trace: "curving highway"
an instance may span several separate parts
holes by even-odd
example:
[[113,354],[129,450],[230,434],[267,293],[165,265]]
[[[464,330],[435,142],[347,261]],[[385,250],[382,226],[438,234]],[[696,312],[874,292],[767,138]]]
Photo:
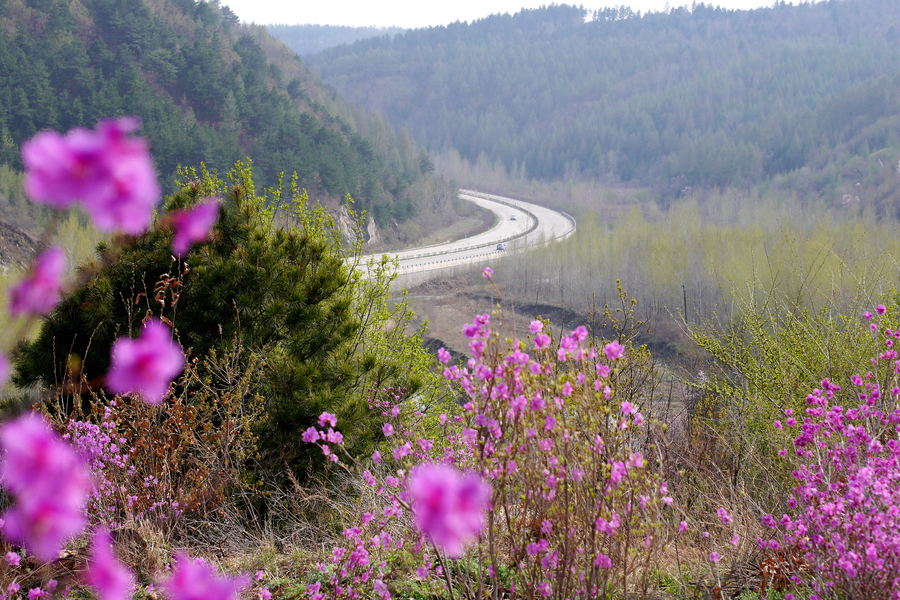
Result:
[[[512,252],[522,252],[552,241],[566,239],[575,233],[576,225],[574,218],[566,214],[527,202],[470,190],[460,190],[459,197],[491,211],[497,216],[497,224],[487,232],[453,242],[415,248],[403,251],[369,255],[362,257],[365,264],[373,259],[377,265],[385,255],[399,260],[398,274],[417,273],[437,270],[494,260]],[[503,249],[498,248],[502,243]]]

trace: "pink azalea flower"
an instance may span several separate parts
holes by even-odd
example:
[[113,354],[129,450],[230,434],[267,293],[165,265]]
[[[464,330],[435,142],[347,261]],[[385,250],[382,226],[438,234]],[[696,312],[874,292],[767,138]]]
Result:
[[5,560],[9,566],[18,566],[20,563],[20,557],[17,553],[10,551],[5,556]]
[[24,315],[43,315],[49,312],[59,303],[62,293],[62,278],[65,270],[66,260],[64,251],[57,247],[50,247],[37,257],[33,268],[27,277],[11,288],[9,294],[10,298],[9,313],[13,316]]
[[51,561],[55,559],[66,541],[78,535],[84,530],[86,523],[81,506],[55,500],[47,496],[31,497],[33,496],[20,497],[18,503],[4,514],[3,535],[9,540],[22,543],[30,552],[43,561]]
[[318,418],[318,422],[321,428],[328,424],[329,424],[333,427],[337,427],[337,419],[336,415],[327,412],[323,412]]
[[[60,439],[38,414],[28,413],[18,418],[5,422],[0,428],[0,444],[5,452],[0,465],[0,478],[7,489],[16,496],[33,495],[59,496],[60,492],[65,491],[64,497],[78,497],[89,482],[83,466],[71,446]],[[59,474],[72,474],[64,481],[58,481]]]
[[106,380],[108,390],[118,394],[140,394],[148,404],[158,404],[164,399],[170,383],[183,369],[185,360],[183,352],[179,345],[172,340],[171,330],[161,322],[154,319],[147,323],[140,338],[135,340],[124,338],[117,339],[111,350],[112,361]]
[[542,332],[543,328],[543,324],[540,320],[535,320],[530,323],[529,327],[529,331],[533,334]]
[[732,521],[732,517],[730,516],[725,508],[720,508],[716,511],[718,516],[721,520],[723,525],[729,525]]
[[602,569],[608,569],[612,568],[613,564],[611,559],[600,551],[594,562],[595,565]]
[[606,345],[604,350],[608,360],[616,360],[624,356],[624,348],[618,341],[614,341],[607,344]]
[[483,514],[490,500],[491,487],[475,474],[464,474],[447,465],[435,464],[426,464],[415,470],[409,477],[408,488],[417,527],[452,557],[460,557],[466,544],[481,532],[483,522]]
[[218,577],[214,569],[200,559],[192,559],[184,554],[180,554],[175,557],[175,569],[170,578],[163,582],[160,586],[167,595],[170,600],[238,600],[241,590],[248,584],[244,578]]
[[616,461],[612,463],[610,473],[610,479],[614,484],[618,485],[627,474],[627,469],[625,465],[622,461]]
[[209,237],[212,229],[219,217],[219,201],[215,199],[210,199],[188,210],[173,211],[170,217],[173,223],[174,233],[172,243],[173,253],[180,258],[187,254],[192,244],[206,241]]
[[535,349],[540,350],[545,348],[549,346],[551,340],[550,336],[542,333],[536,335],[534,339]]
[[438,360],[442,363],[448,363],[451,359],[451,354],[443,347],[438,350]]
[[0,444],[4,453],[0,466],[0,479],[18,502],[3,515],[3,531],[7,539],[21,543],[39,559],[49,561],[57,557],[63,542],[83,531],[85,520],[82,508],[91,483],[87,472],[71,446],[62,441],[46,424],[40,416],[30,413],[14,420],[8,421],[0,427]]
[[97,591],[100,600],[129,600],[132,596],[135,579],[131,571],[118,561],[112,549],[112,538],[108,531],[99,528],[94,535],[91,550],[91,557],[84,575],[85,582]]
[[22,145],[22,157],[25,168],[25,188],[30,197],[36,202],[63,208],[79,203],[89,214],[100,229],[122,231],[138,235],[147,229],[153,217],[153,208],[162,195],[145,139],[127,136],[141,125],[137,118],[119,118],[101,121],[93,132],[77,127],[64,136],[54,131],[43,131]]
[[8,378],[11,369],[11,365],[9,360],[4,354],[0,353],[0,386],[4,385]]
[[490,279],[492,277],[493,273],[493,269],[489,267],[485,267],[483,271],[483,277],[486,278]]

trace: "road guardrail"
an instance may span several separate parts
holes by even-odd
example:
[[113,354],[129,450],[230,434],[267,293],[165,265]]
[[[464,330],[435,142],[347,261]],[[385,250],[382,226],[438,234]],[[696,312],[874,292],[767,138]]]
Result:
[[[539,221],[536,215],[516,202],[505,198],[471,190],[459,189],[460,197],[465,196],[474,197],[509,206],[526,214],[531,220],[530,226],[526,231],[481,243],[447,250],[430,252],[424,247],[425,252],[417,254],[404,255],[402,260],[407,260],[434,257],[435,260],[420,264],[398,267],[396,274],[406,274],[441,269],[487,261],[510,252],[496,250],[488,251],[483,253],[455,258],[436,258],[474,249],[494,247],[499,243],[505,243],[520,239],[526,238],[538,228]],[[565,240],[576,233],[577,225],[574,217],[562,211],[557,211],[572,225],[565,231],[544,241],[545,245],[553,242]]]

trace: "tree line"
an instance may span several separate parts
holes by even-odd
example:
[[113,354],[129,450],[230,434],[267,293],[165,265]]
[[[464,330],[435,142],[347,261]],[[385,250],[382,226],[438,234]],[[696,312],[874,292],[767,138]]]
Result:
[[558,5],[494,16],[470,23],[457,23],[368,39],[330,49],[306,59],[349,100],[384,113],[392,123],[405,126],[432,151],[453,148],[472,163],[483,153],[489,162],[500,161],[507,170],[540,179],[594,178],[617,184],[652,186],[670,200],[693,187],[749,187],[764,181],[840,203],[885,152],[900,147],[900,45],[900,4],[887,0],[836,0],[816,3],[784,4],[757,10],[727,10],[704,4],[644,14],[623,8],[588,11],[581,7]]

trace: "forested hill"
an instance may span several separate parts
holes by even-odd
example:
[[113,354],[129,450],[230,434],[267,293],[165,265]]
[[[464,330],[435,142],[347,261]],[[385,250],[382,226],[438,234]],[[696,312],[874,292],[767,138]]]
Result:
[[237,160],[252,156],[257,182],[271,185],[280,173],[298,172],[300,184],[308,189],[313,197],[338,199],[348,193],[382,219],[404,219],[415,210],[404,192],[421,176],[421,152],[405,138],[397,138],[378,118],[352,112],[333,90],[322,85],[290,51],[259,27],[242,26],[232,11],[216,2],[188,0],[0,0],[0,161],[21,169],[19,147],[23,140],[46,128],[64,131],[76,126],[93,127],[99,118],[120,115],[137,115],[144,121],[141,133],[149,138],[163,185],[171,186],[178,165],[198,166],[202,160],[209,167],[227,171]]
[[398,27],[358,27],[327,25],[309,24],[290,25],[282,24],[271,24],[265,26],[269,34],[279,38],[288,47],[301,56],[316,53],[326,49],[344,44],[349,44],[361,39],[385,35],[392,36],[406,30]]
[[847,180],[868,177],[865,161],[879,159],[878,150],[900,147],[900,3],[895,0],[832,0],[746,11],[725,10],[703,5],[644,15],[620,8],[587,13],[584,9],[563,5],[407,32],[394,37],[363,40],[306,58],[349,100],[384,112],[395,125],[404,125],[433,150],[451,146],[472,160],[481,153],[521,174],[541,178],[587,175],[657,186],[674,194],[688,186],[745,186],[774,178],[840,200]]

